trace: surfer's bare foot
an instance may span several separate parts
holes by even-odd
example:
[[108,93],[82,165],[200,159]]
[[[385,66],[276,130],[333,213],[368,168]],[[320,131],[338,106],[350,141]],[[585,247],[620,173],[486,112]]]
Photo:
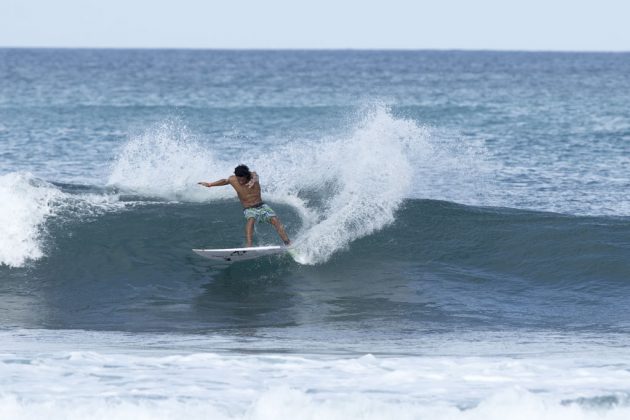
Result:
[[286,246],[287,246],[291,245],[291,241],[287,239],[288,240],[285,240],[283,241]]

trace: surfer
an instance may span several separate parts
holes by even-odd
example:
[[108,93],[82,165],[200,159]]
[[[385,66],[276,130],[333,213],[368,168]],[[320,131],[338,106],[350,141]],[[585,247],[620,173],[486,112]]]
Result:
[[241,164],[235,168],[234,175],[229,176],[227,179],[223,179],[213,182],[199,182],[198,184],[209,188],[212,187],[230,185],[234,188],[243,207],[244,215],[246,222],[246,235],[247,247],[252,247],[254,225],[257,220],[260,223],[267,222],[274,226],[285,245],[290,245],[290,241],[286,233],[282,224],[273,209],[262,201],[261,194],[261,189],[258,176],[255,172],[250,172],[249,168],[245,165]]

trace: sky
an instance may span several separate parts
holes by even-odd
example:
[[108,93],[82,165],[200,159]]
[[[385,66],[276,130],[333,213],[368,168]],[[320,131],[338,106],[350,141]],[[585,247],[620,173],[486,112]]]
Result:
[[630,0],[380,0],[310,0],[99,0],[0,0],[0,47],[52,47],[266,49],[440,49],[586,51],[630,51]]

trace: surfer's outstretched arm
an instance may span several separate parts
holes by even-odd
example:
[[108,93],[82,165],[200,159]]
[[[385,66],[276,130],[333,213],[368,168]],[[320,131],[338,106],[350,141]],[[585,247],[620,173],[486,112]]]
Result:
[[217,181],[209,183],[210,182],[200,182],[197,184],[207,187],[209,187],[224,186],[229,184],[229,183],[228,179],[222,179]]

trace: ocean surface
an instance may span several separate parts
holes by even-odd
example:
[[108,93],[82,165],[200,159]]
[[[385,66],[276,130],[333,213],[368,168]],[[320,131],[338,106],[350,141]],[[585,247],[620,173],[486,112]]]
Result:
[[[223,51],[0,49],[0,419],[434,419],[629,419],[630,412],[630,53],[566,53],[423,51]],[[294,254],[229,265],[212,263],[192,253],[190,249],[243,246],[245,219],[231,187],[207,189],[196,184],[226,177],[242,162],[259,173],[265,199],[280,216],[296,246]],[[280,244],[271,226],[256,226],[257,245]]]

